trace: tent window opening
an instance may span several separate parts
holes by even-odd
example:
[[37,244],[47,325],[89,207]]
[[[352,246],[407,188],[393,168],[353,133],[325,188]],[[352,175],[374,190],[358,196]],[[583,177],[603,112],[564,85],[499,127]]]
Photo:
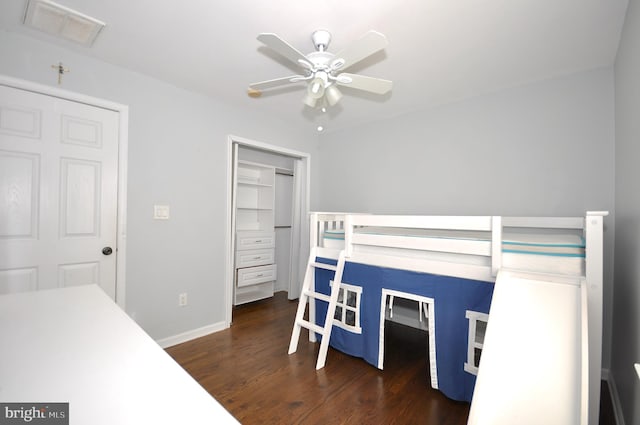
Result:
[[488,314],[467,310],[465,316],[469,321],[469,332],[468,341],[467,360],[464,365],[464,370],[469,373],[477,375],[484,342],[484,338],[488,321]]
[[[338,298],[334,315],[334,325],[354,333],[361,334],[362,330],[360,320],[360,310],[362,287],[342,283],[338,294]],[[329,283],[333,286],[333,281]]]

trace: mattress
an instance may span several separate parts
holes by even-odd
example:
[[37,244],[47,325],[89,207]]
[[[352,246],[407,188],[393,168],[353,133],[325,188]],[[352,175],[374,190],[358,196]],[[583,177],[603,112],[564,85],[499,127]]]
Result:
[[[578,233],[562,233],[554,230],[538,229],[505,229],[502,242],[502,267],[527,271],[573,275],[584,275],[585,239]],[[370,235],[389,236],[401,236],[411,238],[450,239],[480,241],[490,242],[491,232],[458,231],[398,228],[363,227],[357,228],[353,232]],[[431,259],[481,265],[490,265],[489,257],[463,256],[448,253],[432,252],[418,252],[409,249],[385,248],[370,246],[354,246],[354,252],[363,252],[394,255],[407,257]],[[322,243],[325,248],[340,250],[344,248],[344,230],[324,230],[322,237]]]

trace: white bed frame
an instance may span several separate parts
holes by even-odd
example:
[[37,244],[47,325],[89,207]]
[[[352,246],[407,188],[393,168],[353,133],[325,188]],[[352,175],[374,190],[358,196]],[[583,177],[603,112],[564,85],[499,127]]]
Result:
[[[585,217],[511,217],[489,216],[410,216],[355,214],[318,212],[311,213],[310,242],[318,257],[337,259],[342,249],[323,247],[323,234],[329,230],[344,230],[344,250],[346,261],[399,269],[493,282],[503,268],[502,236],[504,228],[549,229],[563,229],[582,232],[585,240],[585,254],[583,272],[576,276],[559,276],[556,280],[551,273],[544,279],[561,284],[572,277],[581,285],[585,300],[581,306],[584,319],[581,323],[583,335],[589,335],[582,340],[581,360],[582,367],[581,386],[581,424],[596,425],[598,420],[601,367],[603,271],[603,222],[607,212],[586,212]],[[486,240],[439,239],[419,238],[388,234],[364,234],[353,231],[360,226],[371,226],[380,227],[472,231],[487,232]],[[429,252],[447,254],[447,261],[419,254]],[[315,318],[314,303],[309,303],[309,316]],[[379,253],[370,249],[383,247],[385,252]],[[315,333],[309,332],[310,341],[315,341]]]

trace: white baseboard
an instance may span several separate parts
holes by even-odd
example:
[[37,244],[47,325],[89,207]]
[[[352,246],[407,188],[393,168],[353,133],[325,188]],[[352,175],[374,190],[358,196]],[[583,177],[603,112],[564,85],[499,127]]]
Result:
[[[625,425],[624,417],[623,415],[622,408],[614,378],[612,374],[607,370],[603,369],[603,377],[606,381],[608,385],[612,403],[614,413],[615,421],[617,425]],[[605,370],[606,372],[606,379],[605,376]]]
[[163,348],[166,348],[182,343],[204,336],[226,329],[225,322],[223,321],[185,332],[172,336],[160,339],[155,341]]

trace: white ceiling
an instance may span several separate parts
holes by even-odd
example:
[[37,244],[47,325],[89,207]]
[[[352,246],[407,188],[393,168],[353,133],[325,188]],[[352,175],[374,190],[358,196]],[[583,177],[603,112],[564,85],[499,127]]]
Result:
[[[254,108],[308,124],[311,130],[320,122],[330,130],[355,125],[546,78],[612,64],[616,53],[628,0],[230,0],[56,0],[61,4],[106,22],[106,26],[91,49],[56,39],[20,25],[27,0],[2,0],[0,7],[0,28],[29,35],[117,65],[131,69],[243,108]],[[341,102],[324,114],[313,112],[302,104],[303,85],[293,85],[256,99],[247,97],[246,90],[248,83],[291,75],[299,72],[255,39],[259,32],[274,32],[305,54],[314,50],[309,35],[318,28],[328,29],[334,37],[328,51],[336,52],[371,29],[381,32],[390,40],[387,48],[352,67],[348,71],[393,80],[393,91],[387,96],[362,95],[347,89]]]

